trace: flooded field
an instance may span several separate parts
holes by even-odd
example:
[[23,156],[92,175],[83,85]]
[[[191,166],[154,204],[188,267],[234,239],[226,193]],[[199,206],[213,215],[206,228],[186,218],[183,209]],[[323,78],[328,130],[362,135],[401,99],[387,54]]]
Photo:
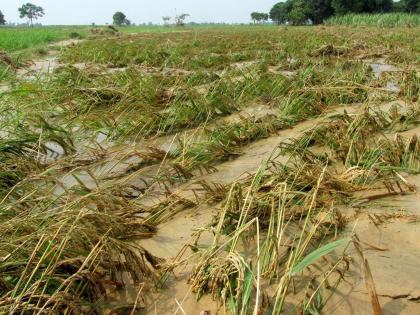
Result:
[[320,26],[316,27],[243,27],[146,34],[110,34],[53,44],[44,57],[16,67],[14,76],[0,84],[0,314],[373,314],[420,314],[419,272],[420,168],[419,123],[420,119],[419,28],[395,28],[385,30],[373,27]]

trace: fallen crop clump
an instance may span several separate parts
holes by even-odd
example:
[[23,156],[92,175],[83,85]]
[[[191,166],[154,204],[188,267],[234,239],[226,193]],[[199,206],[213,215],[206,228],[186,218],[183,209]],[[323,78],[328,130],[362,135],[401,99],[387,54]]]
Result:
[[11,58],[6,52],[0,52],[0,62],[8,66],[14,66],[13,60]]
[[[104,306],[97,301],[105,300],[112,290],[121,290],[125,285],[126,273],[136,286],[149,281],[157,281],[158,277],[157,271],[162,261],[137,245],[131,243],[132,239],[151,237],[155,232],[155,228],[128,218],[129,214],[139,210],[121,197],[99,191],[89,191],[82,186],[80,190],[73,189],[64,196],[54,196],[53,192],[56,181],[47,166],[40,164],[37,154],[46,154],[46,144],[40,142],[41,134],[19,133],[19,140],[6,140],[2,140],[0,155],[1,167],[0,214],[1,236],[2,242],[0,246],[0,309],[2,313],[31,312],[60,312],[65,311],[73,313],[98,312]],[[44,141],[50,139],[58,141],[57,136],[50,138],[46,132]],[[59,129],[50,127],[50,131]]]

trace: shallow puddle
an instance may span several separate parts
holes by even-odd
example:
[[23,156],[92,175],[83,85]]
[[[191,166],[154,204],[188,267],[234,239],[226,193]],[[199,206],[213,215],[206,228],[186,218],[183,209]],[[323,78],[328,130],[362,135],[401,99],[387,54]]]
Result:
[[395,93],[399,93],[401,90],[401,86],[398,84],[394,82],[387,82],[387,83],[384,89],[387,91]]
[[372,69],[374,75],[376,79],[380,79],[381,78],[383,73],[390,72],[395,72],[402,71],[393,65],[386,63],[386,60],[384,59],[380,59],[370,63],[369,64]]
[[38,77],[42,75],[46,75],[50,74],[56,69],[60,66],[60,64],[56,56],[52,56],[48,58],[43,60],[39,60],[32,63],[29,67],[20,69],[17,70],[17,76],[22,79],[30,80],[34,80],[38,78]]
[[1,84],[0,87],[0,95],[2,92],[6,92],[10,90],[10,86],[6,84]]
[[[369,264],[383,314],[404,314],[415,315],[419,314],[420,306],[418,302],[420,297],[418,263],[420,259],[420,242],[418,236],[420,232],[420,196],[418,192],[406,193],[408,194],[385,197],[365,204],[363,208],[356,210],[357,216],[348,226],[342,236],[355,233],[363,243],[364,254]],[[346,277],[346,281],[341,281],[338,287],[331,290],[331,295],[326,301],[324,309],[325,314],[366,314],[371,312],[372,307],[363,277],[363,270],[357,258],[352,263],[351,268]],[[420,187],[420,175],[409,175],[404,177],[409,183]],[[368,195],[376,195],[386,192],[386,190],[357,193],[362,199]],[[356,258],[358,257],[351,246],[347,254]]]

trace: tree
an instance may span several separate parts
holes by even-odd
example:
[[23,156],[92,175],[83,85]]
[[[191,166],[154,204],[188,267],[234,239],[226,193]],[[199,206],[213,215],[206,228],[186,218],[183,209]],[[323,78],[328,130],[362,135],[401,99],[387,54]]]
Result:
[[364,11],[365,1],[363,0],[332,0],[331,3],[336,15],[343,15],[349,13],[360,13]]
[[400,11],[410,13],[420,13],[420,1],[416,0],[401,0],[398,2],[397,3],[400,10]]
[[31,3],[27,3],[21,6],[18,10],[20,14],[20,18],[27,18],[30,22],[31,26],[33,26],[33,20],[37,20],[39,18],[44,16],[45,14],[44,10],[42,7],[35,5]]
[[263,22],[267,22],[269,19],[269,14],[265,13],[262,13],[261,16]]
[[393,2],[393,12],[404,12],[403,1],[404,0],[401,0],[397,2]]
[[6,21],[2,12],[0,10],[0,25],[5,25]]
[[176,26],[182,27],[185,26],[185,22],[186,18],[190,16],[189,14],[185,13],[178,15],[175,17],[175,22]]
[[319,24],[323,23],[324,20],[334,15],[334,10],[331,4],[331,0],[305,0],[305,1],[307,8],[307,18],[311,20],[313,24]]
[[252,12],[251,15],[251,19],[254,23],[255,24],[259,17],[259,13],[257,12]]
[[289,2],[280,2],[274,5],[269,14],[271,20],[280,25],[281,24],[285,24],[288,20],[288,16],[291,10],[291,1],[287,1]]
[[254,12],[251,13],[251,18],[254,22],[254,25],[257,21],[259,23],[263,21],[268,21],[269,17],[270,16],[266,13]]
[[382,12],[389,12],[392,10],[393,6],[393,0],[365,0],[365,4],[364,7],[363,12],[371,13]]
[[293,7],[289,14],[289,19],[293,25],[301,25],[305,24],[308,18],[308,9],[306,3],[302,0],[294,0],[293,3]]
[[169,21],[170,23],[171,17],[169,16],[163,16],[162,19],[164,23],[165,26],[169,26]]
[[118,11],[113,16],[113,24],[117,26],[128,25],[132,24],[131,23],[131,21],[127,19],[126,15],[122,12]]
[[[309,19],[314,24],[321,24],[326,19],[334,15],[343,15],[349,13],[360,13],[364,12],[368,13],[387,12],[394,10],[409,12],[415,12],[420,9],[420,0],[402,0],[393,4],[393,0],[288,0],[285,2],[280,2],[274,5],[270,12],[270,18],[278,24],[289,22],[294,25],[298,25],[305,24]],[[251,15],[254,21],[258,21],[259,13],[255,12]],[[404,3],[411,5],[410,10],[405,10]]]
[[[343,15],[349,13],[369,13],[390,12],[394,7],[398,8],[401,6],[399,2],[394,3],[393,0],[331,0],[331,5],[337,15]],[[418,0],[414,0],[414,2],[418,2]],[[406,1],[402,0],[400,1]]]

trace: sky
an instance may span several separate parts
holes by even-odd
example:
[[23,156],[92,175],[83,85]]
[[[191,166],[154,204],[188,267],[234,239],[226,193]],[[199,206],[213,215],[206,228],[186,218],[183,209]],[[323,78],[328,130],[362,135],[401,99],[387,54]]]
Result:
[[[45,25],[68,25],[89,24],[94,23],[99,24],[103,24],[112,22],[112,15],[117,11],[121,11],[125,13],[128,19],[137,24],[150,22],[157,23],[162,23],[162,16],[174,16],[177,14],[188,13],[192,16],[186,21],[203,22],[214,22],[245,23],[250,22],[250,13],[254,11],[268,12],[271,8],[279,0],[32,0],[31,2],[44,8],[46,15],[38,21]],[[0,9],[8,22],[24,22],[19,17],[17,8],[29,1],[11,0],[0,0]]]

